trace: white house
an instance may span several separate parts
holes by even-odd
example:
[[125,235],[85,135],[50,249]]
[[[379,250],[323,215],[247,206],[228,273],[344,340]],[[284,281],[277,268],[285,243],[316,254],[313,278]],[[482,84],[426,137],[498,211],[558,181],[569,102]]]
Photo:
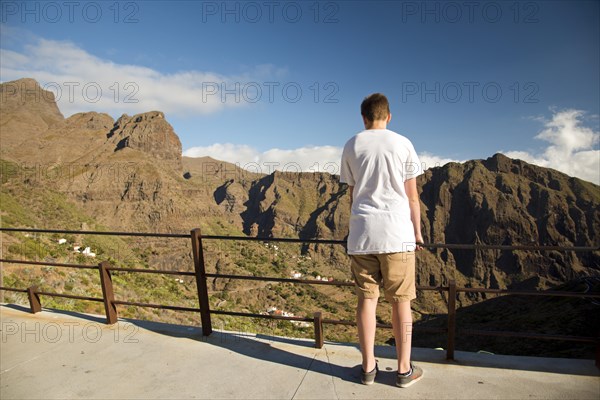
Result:
[[92,257],[92,258],[96,257],[96,253],[92,252],[90,247],[86,247],[82,252],[82,254],[88,257]]

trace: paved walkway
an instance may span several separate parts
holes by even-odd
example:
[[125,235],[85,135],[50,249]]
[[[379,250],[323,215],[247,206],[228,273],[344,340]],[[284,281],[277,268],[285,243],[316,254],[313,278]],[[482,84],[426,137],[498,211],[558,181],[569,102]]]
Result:
[[600,375],[593,361],[505,356],[457,352],[455,362],[445,362],[445,352],[428,349],[413,349],[414,358],[425,371],[425,378],[408,389],[395,388],[395,364],[393,347],[383,346],[376,348],[381,371],[374,386],[357,385],[360,354],[354,345],[327,343],[323,349],[314,349],[312,341],[218,332],[205,339],[198,328],[140,321],[121,320],[114,326],[106,326],[102,317],[46,310],[34,315],[19,306],[3,305],[0,309],[1,336],[0,357],[0,397],[4,399],[313,399],[600,399]]

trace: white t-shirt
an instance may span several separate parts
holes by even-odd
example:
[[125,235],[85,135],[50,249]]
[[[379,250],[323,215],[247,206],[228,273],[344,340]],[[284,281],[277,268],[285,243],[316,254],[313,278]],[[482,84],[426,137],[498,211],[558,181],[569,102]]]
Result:
[[413,251],[415,247],[414,229],[410,216],[410,209],[407,195],[405,191],[404,182],[423,173],[422,167],[412,144],[407,138],[387,129],[364,130],[350,139],[343,148],[340,176],[340,181],[354,187],[347,249],[349,254],[371,254]]

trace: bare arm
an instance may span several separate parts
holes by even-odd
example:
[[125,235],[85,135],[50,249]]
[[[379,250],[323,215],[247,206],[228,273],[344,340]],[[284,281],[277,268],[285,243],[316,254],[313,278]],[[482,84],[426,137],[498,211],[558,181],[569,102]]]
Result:
[[[405,191],[407,195],[409,203],[410,209],[410,214],[411,220],[413,224],[415,237],[417,243],[423,243],[422,232],[421,234],[420,207],[420,203],[416,181],[416,177],[408,180],[404,182],[405,187]],[[423,247],[417,246],[417,250],[421,250]]]

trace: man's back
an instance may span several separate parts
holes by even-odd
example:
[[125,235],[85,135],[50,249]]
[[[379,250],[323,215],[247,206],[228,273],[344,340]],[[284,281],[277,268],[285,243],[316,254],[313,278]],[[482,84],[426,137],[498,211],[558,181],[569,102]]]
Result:
[[348,141],[345,145],[342,158],[341,179],[353,187],[353,202],[350,223],[350,235],[348,239],[348,249],[350,254],[374,253],[389,253],[414,249],[415,239],[404,182],[421,174],[421,167],[413,146],[407,138],[387,129],[373,129],[360,132]]

